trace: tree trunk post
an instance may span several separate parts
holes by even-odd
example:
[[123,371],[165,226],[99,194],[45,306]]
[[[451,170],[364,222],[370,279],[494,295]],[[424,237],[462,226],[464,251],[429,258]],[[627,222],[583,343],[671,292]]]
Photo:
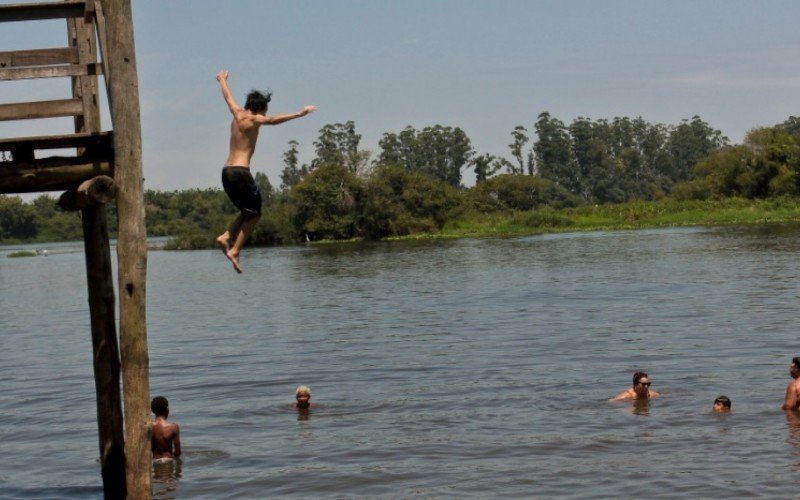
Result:
[[140,110],[131,4],[130,0],[100,0],[105,21],[107,43],[103,48],[104,63],[108,70],[108,82],[111,117],[114,131],[115,179],[117,187],[118,235],[117,253],[120,302],[120,336],[125,418],[127,492],[129,497],[136,500],[152,498],[151,479],[152,458],[150,441],[149,372],[145,303],[147,254],[142,171]]
[[115,320],[115,301],[109,240],[105,205],[99,204],[82,208],[82,220],[85,248],[89,306],[90,310],[99,437],[101,470],[104,487],[104,499],[126,499],[126,483],[123,420],[120,387],[120,365]]

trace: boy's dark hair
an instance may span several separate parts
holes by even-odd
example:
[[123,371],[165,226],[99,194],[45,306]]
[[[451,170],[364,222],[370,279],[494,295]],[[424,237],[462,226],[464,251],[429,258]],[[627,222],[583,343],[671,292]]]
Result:
[[642,378],[647,378],[648,374],[645,372],[642,372],[638,371],[634,373],[633,378],[633,384],[635,387]]
[[247,96],[244,108],[254,113],[267,113],[268,105],[271,100],[272,93],[268,90],[266,93],[256,90],[252,90]]
[[800,369],[800,357],[796,357],[792,358],[792,364],[798,369]]
[[157,416],[162,416],[166,415],[168,408],[168,401],[165,397],[161,396],[157,396],[152,399],[151,404],[151,409],[153,413]]
[[727,396],[721,395],[714,400],[714,404],[719,403],[720,403],[727,408],[731,408],[731,401]]

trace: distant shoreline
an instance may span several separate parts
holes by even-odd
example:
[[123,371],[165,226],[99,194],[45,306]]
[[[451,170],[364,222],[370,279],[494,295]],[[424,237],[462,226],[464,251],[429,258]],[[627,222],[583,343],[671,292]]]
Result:
[[[617,230],[630,230],[675,227],[748,225],[782,223],[800,223],[800,199],[786,198],[755,200],[740,198],[729,198],[721,200],[687,201],[678,201],[667,199],[656,201],[626,202],[622,204],[590,205],[564,209],[538,208],[530,211],[472,212],[463,213],[446,222],[442,230],[388,237],[378,241],[393,241],[505,237],[519,237],[539,234]],[[24,249],[32,247],[43,248],[50,244],[60,245],[71,243],[82,246],[82,240],[66,240],[64,241],[35,242],[0,241],[0,246]],[[148,237],[148,249],[183,250],[188,248],[170,248],[175,236]],[[310,242],[311,245],[369,241],[362,238],[340,240],[321,240]],[[215,247],[211,239],[207,246],[197,249],[210,249]]]
[[[800,199],[782,198],[766,200],[753,200],[738,198],[730,198],[725,200],[703,201],[682,201],[666,200],[647,202],[633,202],[609,205],[596,205],[556,210],[546,208],[527,211],[515,211],[488,213],[470,213],[446,223],[441,231],[384,238],[384,241],[473,238],[518,237],[551,233],[649,229],[675,227],[748,225],[782,223],[800,223]],[[356,240],[323,240],[315,243],[337,243]]]

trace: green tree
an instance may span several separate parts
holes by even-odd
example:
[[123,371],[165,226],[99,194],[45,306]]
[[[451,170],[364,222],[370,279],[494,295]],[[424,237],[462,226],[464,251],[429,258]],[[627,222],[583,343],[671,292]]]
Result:
[[315,169],[291,190],[291,198],[296,207],[297,226],[313,240],[324,239],[345,239],[354,237],[357,233],[358,213],[358,201],[362,194],[362,185],[359,179],[345,167],[339,164],[331,163],[321,165]]
[[0,239],[5,240],[26,240],[34,238],[37,235],[38,229],[36,225],[36,214],[34,209],[31,205],[24,203],[20,197],[0,195]]
[[528,176],[512,174],[502,174],[476,185],[467,192],[465,203],[470,208],[485,212],[489,212],[497,210],[520,210],[525,211],[546,206],[553,208],[563,208],[577,206],[583,202],[579,197],[554,182],[535,176]]
[[360,134],[356,133],[355,124],[352,120],[344,123],[326,124],[319,132],[319,137],[314,143],[316,157],[312,164],[313,168],[323,165],[333,164],[344,165],[351,173],[358,173],[365,168],[369,160],[369,153],[358,149],[361,138]]
[[549,113],[543,112],[538,117],[535,127],[538,138],[534,145],[535,162],[539,173],[542,177],[558,183],[570,191],[577,193],[581,191],[580,179],[576,163],[573,159],[569,135],[565,126],[560,120],[551,117]]
[[521,175],[526,172],[526,166],[529,175],[534,175],[535,171],[535,166],[532,151],[526,155],[524,150],[525,146],[530,140],[527,134],[527,131],[523,125],[517,125],[512,133],[513,142],[509,146],[513,157],[516,161],[516,165],[512,164],[507,165],[509,172],[513,174]]
[[688,179],[692,169],[699,160],[710,155],[727,144],[728,140],[720,131],[712,128],[698,116],[693,116],[691,121],[685,120],[679,125],[671,130],[667,142],[667,148],[672,159],[668,167],[668,171],[662,172],[674,182],[680,182]]
[[442,228],[451,209],[458,205],[459,193],[456,188],[443,181],[419,172],[409,172],[399,165],[384,165],[377,165],[366,181],[360,227],[360,232],[364,237],[373,238],[426,232]]
[[280,175],[281,179],[281,190],[287,190],[298,184],[309,171],[308,165],[299,166],[299,153],[298,149],[299,143],[294,140],[289,140],[289,149],[283,155],[283,161],[284,167]]
[[453,186],[458,187],[461,181],[461,171],[470,161],[473,154],[471,143],[465,132],[458,127],[454,128],[447,126],[435,125],[418,131],[412,127],[408,127],[398,134],[386,133],[379,142],[381,153],[379,157],[379,164],[397,164],[403,166],[408,172],[421,172],[444,181]]
[[257,172],[254,178],[254,180],[260,191],[262,196],[262,206],[268,206],[272,204],[275,194],[275,190],[272,185],[267,175],[262,172]]
[[474,155],[471,160],[471,164],[476,177],[476,183],[480,183],[483,182],[495,174],[504,166],[509,162],[488,153],[481,155]]

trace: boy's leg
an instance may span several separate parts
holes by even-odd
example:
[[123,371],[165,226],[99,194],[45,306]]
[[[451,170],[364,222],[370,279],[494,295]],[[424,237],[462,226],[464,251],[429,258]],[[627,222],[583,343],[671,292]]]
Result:
[[231,262],[238,273],[242,272],[238,257],[240,252],[253,230],[260,217],[260,215],[244,218],[240,221],[238,234],[233,245],[226,253],[226,255]]
[[244,217],[241,214],[236,217],[225,233],[217,237],[216,242],[226,254],[230,249],[238,237]]

